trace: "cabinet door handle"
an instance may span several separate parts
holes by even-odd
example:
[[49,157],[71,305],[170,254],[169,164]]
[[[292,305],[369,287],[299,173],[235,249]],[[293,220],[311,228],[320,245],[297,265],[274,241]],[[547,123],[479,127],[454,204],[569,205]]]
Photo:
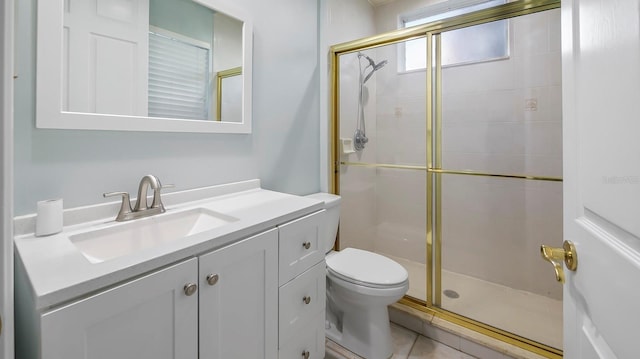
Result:
[[191,283],[187,283],[184,287],[184,293],[188,296],[192,296],[196,292],[198,287],[197,284]]
[[216,284],[217,283],[219,279],[219,275],[217,274],[209,274],[206,278],[208,284],[212,286]]
[[305,359],[309,359],[310,355],[310,352],[305,350],[305,351],[302,352],[302,357]]
[[303,297],[303,301],[305,304],[309,304],[311,301],[311,297],[309,296],[305,296]]
[[309,242],[305,242],[304,241],[303,246],[305,249],[309,249],[311,247],[311,243]]

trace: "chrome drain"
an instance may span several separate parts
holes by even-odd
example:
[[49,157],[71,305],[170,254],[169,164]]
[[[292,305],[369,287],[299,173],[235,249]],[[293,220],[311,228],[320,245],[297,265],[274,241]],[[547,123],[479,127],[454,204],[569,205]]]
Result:
[[443,294],[447,297],[452,299],[456,299],[460,297],[460,296],[456,291],[449,289],[447,289],[443,291]]

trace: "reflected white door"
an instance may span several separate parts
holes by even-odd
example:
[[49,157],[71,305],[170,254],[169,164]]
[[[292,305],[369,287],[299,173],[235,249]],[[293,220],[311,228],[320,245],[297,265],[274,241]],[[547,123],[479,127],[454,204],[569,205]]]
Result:
[[149,0],[66,0],[65,5],[63,41],[64,45],[63,76],[63,102],[62,106],[64,111],[147,116],[148,66]]
[[615,358],[639,358],[640,320],[640,23],[639,19],[640,7],[637,1],[579,0],[562,0],[564,167],[564,238],[575,242],[579,266],[576,272],[567,272],[567,281],[564,287],[564,354],[568,359]]

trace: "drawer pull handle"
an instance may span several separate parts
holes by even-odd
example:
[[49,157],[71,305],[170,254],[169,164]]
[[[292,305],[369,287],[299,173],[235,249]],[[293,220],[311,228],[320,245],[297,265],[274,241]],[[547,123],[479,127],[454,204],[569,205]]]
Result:
[[308,351],[303,351],[302,353],[302,357],[305,359],[309,359],[310,355],[310,352]]
[[311,246],[311,242],[305,242],[304,241],[303,246],[305,249],[309,249]]
[[305,304],[309,304],[311,301],[311,297],[309,296],[305,296],[303,297],[303,301]]
[[197,284],[191,283],[189,283],[184,286],[184,293],[188,296],[192,296],[196,292],[198,287]]
[[219,279],[219,275],[217,274],[211,274],[206,277],[206,279],[208,284],[212,286],[216,284],[217,283]]

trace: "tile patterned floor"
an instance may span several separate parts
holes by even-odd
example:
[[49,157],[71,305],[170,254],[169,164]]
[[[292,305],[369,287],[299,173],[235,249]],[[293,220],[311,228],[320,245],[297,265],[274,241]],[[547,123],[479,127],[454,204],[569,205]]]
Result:
[[[436,341],[435,341],[392,323],[391,329],[394,345],[394,353],[391,359],[473,359],[474,357],[468,355]],[[325,359],[362,359],[361,357],[354,354],[327,339],[327,347]]]

